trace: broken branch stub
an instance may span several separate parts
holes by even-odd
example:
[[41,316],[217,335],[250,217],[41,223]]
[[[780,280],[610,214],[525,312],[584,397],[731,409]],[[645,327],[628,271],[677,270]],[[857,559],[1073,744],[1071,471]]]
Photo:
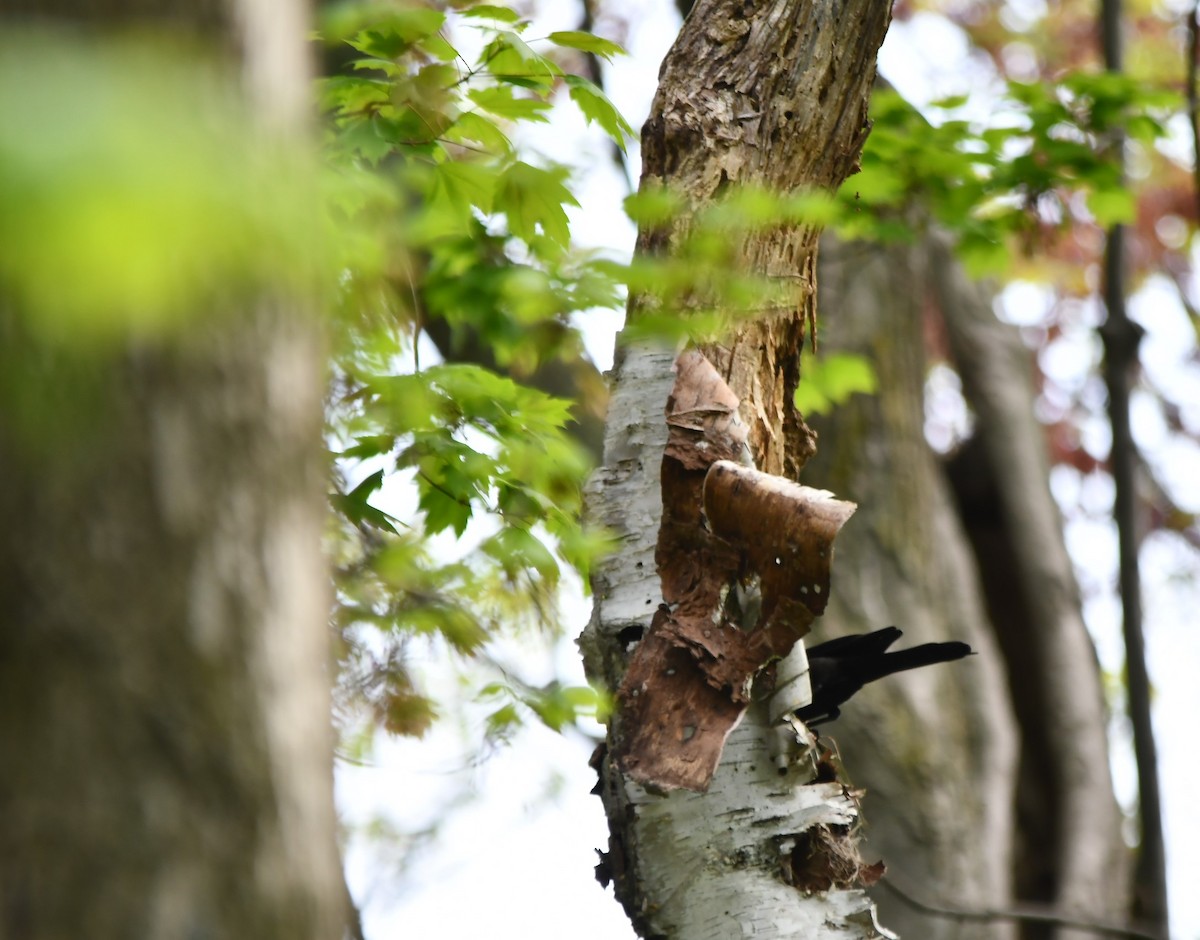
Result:
[[[705,790],[719,762],[727,738],[747,707],[752,679],[768,662],[787,654],[826,604],[833,537],[856,507],[821,492],[752,470],[733,461],[746,456],[746,428],[738,416],[739,400],[707,359],[696,350],[684,351],[676,361],[676,382],[668,399],[665,418],[669,428],[661,469],[662,517],[655,556],[664,598],[644,638],[634,651],[619,690],[613,753],[624,773],[648,787]],[[763,607],[755,622],[738,624],[729,598],[737,586],[757,582],[762,585]],[[712,526],[714,511],[721,520]]]

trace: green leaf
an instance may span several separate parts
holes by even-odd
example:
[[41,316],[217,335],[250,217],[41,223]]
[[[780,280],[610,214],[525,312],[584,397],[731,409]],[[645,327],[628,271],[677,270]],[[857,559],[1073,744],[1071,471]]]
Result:
[[390,32],[406,42],[413,42],[430,36],[436,33],[444,26],[446,17],[442,11],[423,6],[413,5],[409,6],[393,6],[391,12],[381,24],[381,30]]
[[349,500],[360,503],[365,503],[371,493],[375,491],[381,487],[383,478],[383,471],[379,470],[369,475],[352,490],[346,495]]
[[1128,136],[1133,139],[1145,144],[1151,144],[1155,141],[1163,138],[1168,134],[1163,123],[1148,115],[1142,114],[1135,114],[1128,118],[1125,125],[1125,130]]
[[531,326],[554,317],[561,305],[560,300],[549,277],[544,272],[530,266],[514,265],[500,276],[500,296],[506,309],[518,324]]
[[365,120],[360,119],[346,125],[339,139],[339,144],[348,152],[357,154],[370,163],[375,164],[392,152],[392,144],[380,134],[378,123],[373,117]]
[[580,76],[567,74],[564,79],[568,86],[571,99],[577,104],[589,125],[593,120],[600,125],[624,153],[626,149],[626,141],[635,137],[635,131],[600,88],[587,79]]
[[832,401],[839,404],[855,393],[874,394],[877,390],[877,376],[870,362],[863,356],[842,353],[827,356],[824,361],[823,380],[826,392]]
[[1087,198],[1088,207],[1100,225],[1106,227],[1121,223],[1132,223],[1136,217],[1136,200],[1133,192],[1122,188],[1091,192]]
[[444,137],[449,140],[458,142],[471,141],[493,154],[507,154],[513,149],[509,139],[494,122],[474,111],[467,111],[457,117],[454,124],[444,132]]
[[510,526],[502,529],[483,543],[480,548],[484,553],[496,559],[513,578],[519,570],[532,569],[550,584],[557,584],[559,573],[558,564],[553,555],[542,542],[525,529]]
[[625,212],[632,221],[642,226],[662,225],[674,219],[686,207],[686,200],[682,194],[660,186],[643,186],[639,191],[625,198],[624,203]]
[[827,192],[817,190],[808,192],[792,194],[781,199],[781,214],[790,222],[821,226],[830,225],[837,221],[842,212],[840,204]]
[[547,122],[546,112],[552,108],[552,104],[548,101],[538,98],[516,97],[512,85],[500,85],[475,89],[468,92],[468,97],[482,108],[501,117],[513,120],[523,120],[537,122]]
[[856,199],[867,205],[896,205],[902,201],[907,191],[907,182],[899,168],[894,164],[870,161],[864,155],[862,171],[848,179],[843,185],[843,189],[854,193]]
[[[0,277],[3,306],[26,319],[29,331],[44,339],[100,353],[107,340],[187,329],[195,317],[233,308],[227,297],[286,292],[317,301],[333,275],[323,241],[330,231],[321,216],[317,171],[305,146],[279,147],[237,102],[243,97],[209,62],[177,48],[162,49],[128,40],[103,43],[10,32],[0,39]],[[32,71],[45,70],[34,84],[22,82]]]
[[344,450],[338,456],[347,459],[364,459],[389,453],[395,445],[395,437],[390,434],[373,435],[358,437],[355,445]]
[[509,24],[518,23],[521,19],[521,15],[513,9],[497,5],[481,3],[458,11],[463,17],[491,19]]
[[561,731],[565,726],[575,723],[582,714],[595,714],[598,703],[598,696],[590,687],[564,687],[555,682],[522,697],[522,702],[529,707],[546,726],[555,731]]
[[877,391],[878,381],[873,367],[865,357],[855,354],[839,353],[812,360],[802,369],[801,378],[794,396],[795,405],[803,414],[823,414],[844,403],[855,393],[873,394]]
[[436,33],[444,24],[445,14],[431,8],[412,5],[406,6],[390,2],[336,2],[322,5],[319,11],[321,34],[330,42],[347,41],[353,46],[364,32],[393,36],[404,43],[410,43]]
[[550,60],[540,55],[513,32],[503,31],[481,53],[479,64],[492,74],[502,79],[511,80],[516,84],[535,83],[548,87],[558,77],[562,75],[562,70]]
[[[488,631],[472,613],[458,604],[429,607],[429,623],[432,629],[437,631],[457,652],[469,655],[479,650],[489,639]],[[469,593],[461,588],[459,593],[468,595],[463,600],[470,600]]]
[[436,167],[437,188],[434,193],[441,191],[459,211],[468,215],[472,207],[477,207],[484,212],[490,212],[493,204],[493,196],[497,181],[496,173],[491,168],[467,161],[450,161]]
[[473,514],[470,503],[464,498],[446,489],[438,482],[423,481],[419,505],[425,516],[425,530],[432,535],[451,528],[457,537],[462,536]]
[[444,15],[437,11],[425,9],[411,9],[400,12],[416,15],[399,17],[395,22],[362,31],[348,44],[365,55],[389,60],[399,58],[417,40],[436,32],[444,20]]
[[931,106],[946,110],[953,110],[961,107],[968,102],[969,96],[965,94],[960,94],[944,97],[930,102]]
[[540,169],[522,161],[517,161],[505,171],[500,180],[494,209],[507,215],[511,233],[527,242],[534,242],[540,232],[564,249],[570,238],[569,223],[564,204],[579,206],[578,201],[561,180],[565,172]]
[[832,410],[833,404],[815,384],[801,379],[794,393],[794,404],[798,411],[805,416],[828,413]]
[[969,230],[960,234],[957,245],[957,253],[967,271],[972,277],[979,278],[998,274],[1006,268],[1010,260],[1010,252],[1004,242],[979,232]]
[[607,60],[611,60],[613,56],[625,54],[625,50],[617,43],[602,38],[591,33],[579,31],[557,31],[548,35],[548,40],[560,46],[572,48],[601,56]]
[[394,60],[371,57],[354,60],[351,65],[356,71],[367,70],[381,71],[391,79],[402,73]]
[[380,470],[368,476],[348,494],[335,494],[334,504],[347,519],[356,524],[364,524],[393,533],[397,531],[393,524],[396,520],[388,514],[368,504],[369,496],[382,486],[384,472]]
[[322,109],[344,115],[359,112],[370,107],[382,107],[390,103],[391,83],[384,79],[357,75],[353,76],[336,76],[323,80],[320,84]]
[[514,704],[506,704],[488,716],[486,720],[486,735],[489,740],[498,741],[506,740],[512,736],[521,723],[519,714]]

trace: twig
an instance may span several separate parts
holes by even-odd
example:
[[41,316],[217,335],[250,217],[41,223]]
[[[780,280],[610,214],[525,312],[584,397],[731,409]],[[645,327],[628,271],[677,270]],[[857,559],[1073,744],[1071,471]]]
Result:
[[1118,925],[1093,921],[1066,914],[1050,906],[1044,905],[1021,904],[1003,908],[966,908],[931,904],[918,899],[896,885],[891,876],[886,876],[879,882],[903,902],[915,910],[929,915],[963,921],[992,922],[999,920],[1011,920],[1087,930],[1099,934],[1143,940],[1164,940],[1164,935],[1125,925]]
[[[1157,753],[1151,717],[1151,692],[1145,656],[1141,594],[1136,484],[1137,448],[1131,431],[1130,404],[1131,373],[1136,366],[1142,329],[1128,317],[1126,301],[1126,253],[1124,247],[1125,227],[1117,223],[1108,231],[1104,255],[1103,298],[1108,318],[1099,330],[1105,349],[1104,373],[1108,392],[1112,437],[1110,464],[1115,490],[1113,516],[1118,536],[1118,573],[1125,649],[1128,713],[1132,727],[1139,796],[1138,812],[1141,834],[1133,880],[1133,913],[1164,932],[1169,921],[1165,855]],[[1105,69],[1110,73],[1122,72],[1121,0],[1101,0],[1101,32]],[[1117,161],[1121,161],[1122,136],[1115,142]],[[1194,81],[1188,92],[1194,94]]]
[[1200,61],[1200,0],[1197,0],[1188,17],[1188,59],[1186,71],[1186,79],[1189,121],[1191,127],[1194,152],[1193,167],[1193,194],[1196,204],[1197,218],[1200,222],[1200,92],[1197,88],[1198,59]]

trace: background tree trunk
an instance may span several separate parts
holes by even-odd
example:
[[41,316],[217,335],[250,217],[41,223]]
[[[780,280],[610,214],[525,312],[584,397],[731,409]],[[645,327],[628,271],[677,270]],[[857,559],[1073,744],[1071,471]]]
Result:
[[[818,454],[806,468],[806,480],[852,495],[861,507],[840,541],[841,562],[825,623],[831,634],[857,632],[895,621],[912,641],[961,637],[982,654],[958,666],[922,671],[865,689],[830,732],[838,741],[851,779],[866,788],[867,858],[882,854],[896,883],[928,903],[965,907],[1003,904],[1007,893],[1097,921],[1124,921],[1128,865],[1109,774],[1104,710],[1095,655],[1087,638],[1058,512],[1049,493],[1044,433],[1035,416],[1031,362],[1014,329],[996,320],[987,287],[969,281],[944,241],[931,237],[909,248],[840,244],[827,236],[822,243],[821,294],[827,348],[864,353],[879,371],[880,395],[856,398],[826,419],[812,419],[821,439]],[[964,392],[978,420],[973,438],[953,457],[945,474],[924,440],[923,391],[930,331],[945,336],[963,378]],[[951,920],[931,920],[877,890],[883,921],[908,936],[960,936],[964,927]],[[1025,925],[1023,936],[1047,936],[1048,926]]]
[[[1019,861],[1016,870],[1022,897],[1050,901],[1066,911],[1089,912],[1097,919],[1121,922],[1128,918],[1130,854],[1124,843],[1109,770],[1107,720],[1098,661],[1083,620],[1078,587],[1064,541],[1061,516],[1049,488],[1049,464],[1045,431],[1037,420],[1033,366],[1016,330],[995,318],[989,288],[969,280],[944,239],[933,238],[926,244],[931,298],[945,328],[967,399],[978,418],[977,447],[967,450],[951,474],[981,574],[993,629],[1008,664],[1010,695],[1021,726]],[[1059,931],[1062,936],[1089,936],[1071,931]]]
[[[7,618],[0,634],[0,935],[13,938],[334,937],[346,920],[333,808],[326,577],[320,547],[325,491],[321,443],[323,352],[315,319],[285,296],[237,297],[231,287],[229,311],[198,311],[179,337],[128,335],[112,344],[61,346],[36,334],[12,297],[0,298],[0,343],[7,373],[0,410],[0,592]],[[305,18],[300,4],[235,4],[219,43],[244,51],[244,86],[252,103],[272,105],[269,120],[294,132],[309,83],[304,62]],[[212,23],[186,3],[140,4],[114,9],[117,19]],[[76,11],[69,5],[40,4],[39,12],[70,19]]]
[[[818,452],[805,469],[805,481],[853,496],[861,506],[842,534],[830,606],[818,629],[821,639],[897,624],[906,634],[899,645],[951,639],[967,641],[979,655],[959,663],[913,671],[864,688],[826,733],[836,740],[850,780],[865,789],[866,857],[881,855],[897,885],[948,903],[975,908],[1004,905],[1010,896],[1016,775],[1016,725],[1007,694],[1005,665],[991,632],[967,538],[956,515],[953,496],[924,437],[924,386],[926,367],[922,265],[918,248],[840,243],[827,235],[822,241],[819,302],[825,312],[823,340],[826,350],[855,352],[868,358],[879,376],[879,394],[854,397],[829,416],[809,419],[819,435]],[[1004,936],[1012,926],[966,925],[916,914],[883,889],[875,892],[884,924],[906,937]]]

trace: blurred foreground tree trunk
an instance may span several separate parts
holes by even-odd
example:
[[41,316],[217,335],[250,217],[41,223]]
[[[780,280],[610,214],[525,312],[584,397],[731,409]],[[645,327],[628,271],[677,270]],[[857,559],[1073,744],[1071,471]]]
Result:
[[[184,324],[164,331],[100,330],[96,341],[57,341],[37,326],[19,293],[0,294],[0,346],[5,374],[0,390],[0,589],[5,615],[0,637],[0,935],[10,938],[335,938],[347,920],[333,806],[326,584],[320,544],[326,488],[321,446],[323,350],[315,317],[287,293],[228,285],[224,309],[193,310]],[[36,14],[99,46],[114,26],[161,27],[194,43],[198,34],[239,55],[242,91],[263,123],[302,137],[309,90],[305,62],[306,16],[302,4],[240,0],[225,7],[164,0],[158,3],[34,4]],[[28,23],[28,8],[0,4],[6,30]],[[113,265],[138,264],[123,252],[122,231],[111,231]]]

